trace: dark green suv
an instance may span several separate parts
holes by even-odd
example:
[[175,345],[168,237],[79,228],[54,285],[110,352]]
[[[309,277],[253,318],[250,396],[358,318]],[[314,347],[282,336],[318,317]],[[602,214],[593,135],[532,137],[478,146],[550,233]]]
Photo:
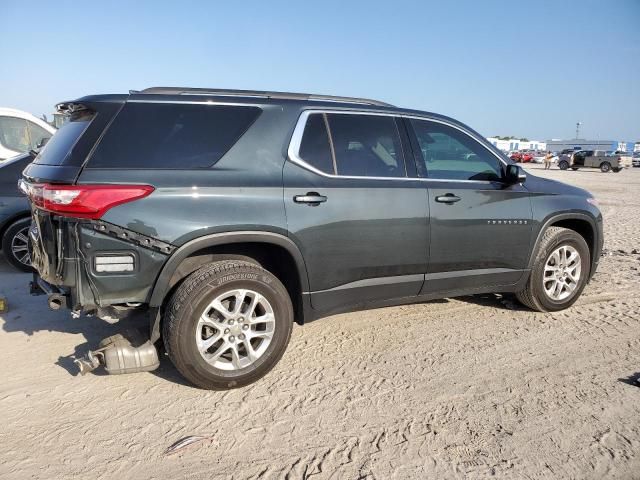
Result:
[[194,384],[208,389],[245,386],[266,374],[284,354],[294,322],[301,324],[336,313],[484,292],[515,292],[522,303],[538,311],[555,311],[571,306],[596,270],[602,247],[602,218],[593,198],[582,189],[527,175],[471,128],[450,118],[364,99],[270,92],[169,88],[153,88],[124,95],[89,96],[57,106],[71,118],[24,172],[23,181],[32,205],[33,225],[30,232],[33,265],[38,270],[32,285],[33,293],[46,293],[51,307],[94,313],[103,318],[123,318],[131,311],[148,312],[151,330],[143,341],[107,338],[82,364],[87,370],[103,363],[111,373],[149,370],[157,366],[156,344],[160,339],[178,370]]

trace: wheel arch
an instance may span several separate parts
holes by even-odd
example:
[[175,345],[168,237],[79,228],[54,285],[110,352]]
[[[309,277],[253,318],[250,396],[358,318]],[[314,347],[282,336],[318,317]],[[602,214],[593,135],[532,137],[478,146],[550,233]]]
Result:
[[4,220],[0,227],[0,248],[1,246],[1,241],[7,229],[17,221],[29,218],[31,213],[30,211],[21,211],[11,216]]
[[600,254],[599,249],[600,242],[596,219],[586,213],[572,212],[554,215],[546,219],[539,230],[529,257],[528,268],[532,268],[538,246],[544,232],[550,227],[560,227],[569,229],[574,231],[584,238],[589,248],[591,269],[590,276],[594,273],[594,267],[597,263],[597,258]]
[[273,273],[285,286],[291,298],[297,323],[304,323],[306,309],[303,305],[303,292],[308,291],[309,287],[306,267],[303,256],[295,243],[289,238],[279,234],[270,232],[242,231],[208,235],[191,240],[176,250],[162,268],[151,294],[149,306],[155,309],[160,309],[171,292],[191,273],[205,263],[225,259],[232,259],[254,261]]

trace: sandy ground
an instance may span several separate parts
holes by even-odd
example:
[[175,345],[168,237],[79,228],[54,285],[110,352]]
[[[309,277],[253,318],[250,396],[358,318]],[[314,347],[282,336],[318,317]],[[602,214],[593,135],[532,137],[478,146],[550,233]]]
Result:
[[[449,300],[335,316],[295,329],[289,349],[275,371],[248,388],[226,392],[206,392],[186,385],[166,358],[157,372],[124,376],[76,375],[70,358],[118,328],[92,318],[72,319],[67,312],[49,312],[42,297],[27,296],[28,276],[12,272],[3,261],[0,266],[0,293],[8,297],[12,310],[0,318],[0,419],[0,478],[35,478],[273,478],[397,479],[417,478],[640,478],[640,388],[634,382],[640,373],[640,169],[618,173],[544,171],[535,166],[536,173],[588,188],[600,199],[606,226],[606,252],[597,275],[573,309],[553,314],[534,313],[493,295]],[[162,452],[175,441],[191,434],[212,436],[170,457]]]

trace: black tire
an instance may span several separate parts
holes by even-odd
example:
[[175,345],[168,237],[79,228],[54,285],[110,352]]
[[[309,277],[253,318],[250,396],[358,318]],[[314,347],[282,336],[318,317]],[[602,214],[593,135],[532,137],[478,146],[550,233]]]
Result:
[[608,162],[604,162],[600,165],[600,169],[602,171],[600,172],[607,173],[611,170],[611,164]]
[[[291,300],[285,287],[273,274],[253,263],[234,260],[227,260],[207,264],[190,275],[175,292],[166,307],[163,322],[163,339],[166,351],[177,369],[185,378],[200,388],[218,390],[243,387],[261,378],[271,370],[284,354],[291,335],[294,314]],[[200,316],[217,296],[234,289],[247,289],[257,292],[267,300],[273,309],[275,324],[272,338],[263,354],[251,364],[237,370],[226,370],[215,367],[204,359],[198,350],[196,343],[196,334]]]
[[574,171],[577,171],[578,169],[578,167],[572,167],[570,168]]
[[623,169],[621,168],[617,167],[619,168],[613,168],[613,172],[618,173]]
[[2,250],[8,262],[15,268],[24,272],[33,272],[28,251],[24,254],[28,256],[26,257],[15,252],[13,248],[17,244],[22,244],[22,238],[25,238],[25,245],[27,245],[28,239],[28,232],[31,222],[31,218],[23,218],[14,222],[6,229],[2,239]]
[[[587,244],[583,237],[573,230],[559,227],[549,227],[543,234],[537,248],[531,273],[524,290],[516,293],[517,299],[524,305],[534,310],[543,312],[558,311],[568,308],[578,299],[584,288],[590,272],[590,252]],[[562,301],[552,300],[545,292],[543,288],[543,280],[545,264],[551,253],[562,245],[569,245],[575,248],[580,255],[581,265],[581,275],[577,286],[570,296]]]
[[566,161],[560,161],[558,165],[561,170],[567,170],[569,166],[569,163]]

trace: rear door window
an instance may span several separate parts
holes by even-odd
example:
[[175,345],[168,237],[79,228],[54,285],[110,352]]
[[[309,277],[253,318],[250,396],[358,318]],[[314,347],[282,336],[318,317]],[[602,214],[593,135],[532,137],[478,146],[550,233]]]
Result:
[[105,134],[89,162],[89,168],[130,168],[134,169],[159,168],[176,169],[207,168],[216,163],[236,142],[259,116],[261,108],[246,106],[133,103],[128,103],[123,108]]
[[313,167],[325,173],[335,174],[334,164],[330,144],[329,138],[326,127],[326,118],[324,114],[318,113],[309,115],[305,127],[300,146],[299,153],[300,157],[307,163]]
[[395,118],[391,116],[330,113],[327,115],[336,161],[337,175],[350,176],[389,177],[406,177],[406,172],[401,144]]

